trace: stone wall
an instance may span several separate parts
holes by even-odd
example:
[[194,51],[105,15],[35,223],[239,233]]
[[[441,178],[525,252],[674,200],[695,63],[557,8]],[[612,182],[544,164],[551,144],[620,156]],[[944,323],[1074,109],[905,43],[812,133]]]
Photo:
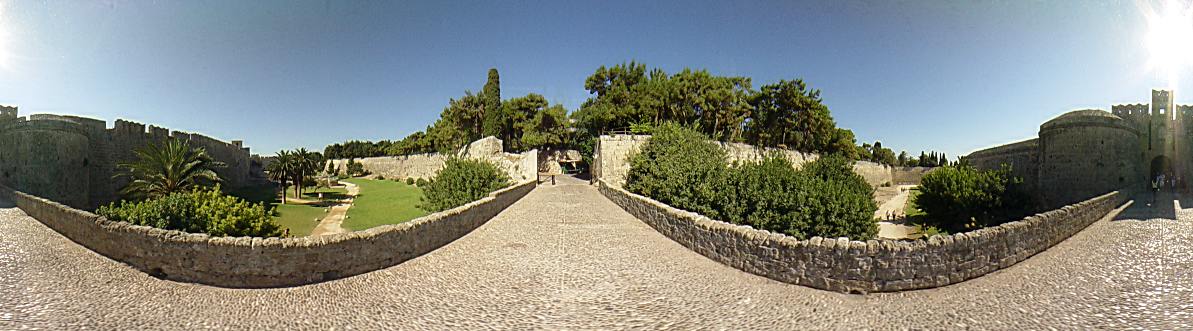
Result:
[[893,184],[902,185],[918,185],[924,176],[937,168],[929,167],[892,167],[892,178]]
[[1044,207],[1051,208],[1083,200],[1111,190],[1136,187],[1140,183],[1146,182],[1145,170],[1141,169],[1139,159],[1142,153],[1139,142],[1140,136],[1135,127],[1115,116],[1105,112],[1095,110],[1079,112],[1094,112],[1103,116],[1063,116],[1042,125],[1039,134],[1040,163],[1038,181],[1039,196]]
[[[1153,151],[1144,150],[1148,140],[1132,122],[1123,119],[1116,115],[1100,110],[1088,109],[1067,112],[1041,125],[1038,138],[976,151],[967,156],[970,164],[981,170],[999,169],[1003,164],[1010,166],[1013,176],[1022,178],[1026,187],[1041,208],[1049,209],[1084,200],[1109,191],[1124,189],[1141,189],[1147,182],[1146,167],[1140,163],[1141,155],[1146,161],[1153,155],[1166,155],[1175,151],[1164,149]],[[1140,106],[1115,106],[1115,112],[1133,118],[1140,117]]]
[[[611,184],[620,187],[624,185],[630,167],[629,158],[632,154],[637,152],[649,139],[650,135],[601,135],[594,150],[594,164],[592,168],[592,177],[602,179]],[[816,160],[818,155],[783,149],[759,148],[747,144],[716,142],[726,152],[729,162],[745,163],[758,161],[771,152],[778,152],[797,166]],[[859,161],[854,164],[854,171],[865,178],[867,182],[874,187],[893,183],[893,168],[873,162]]]
[[18,207],[37,220],[71,240],[100,254],[160,278],[225,287],[246,288],[296,286],[356,275],[392,266],[434,250],[472,231],[533,190],[537,182],[527,181],[492,193],[478,201],[395,225],[385,225],[362,231],[314,237],[282,238],[217,237],[115,222],[88,212],[72,208],[55,202],[0,186],[0,196],[15,202]]
[[1033,193],[1037,191],[1039,159],[1039,139],[1030,139],[1023,141],[989,148],[973,152],[967,156],[968,162],[977,169],[988,170],[1000,169],[1003,164],[1010,167],[1012,175],[1023,179],[1027,190]]
[[160,128],[122,120],[117,120],[111,129],[103,121],[81,117],[35,113],[27,118],[15,117],[15,107],[11,119],[0,121],[0,183],[22,191],[52,199],[76,208],[92,209],[118,199],[118,192],[130,180],[125,177],[113,177],[121,170],[116,165],[137,160],[135,151],[151,143],[160,144],[170,137],[188,141],[192,146],[203,148],[216,160],[228,165],[215,171],[224,179],[223,185],[230,188],[244,185],[251,176],[249,151],[238,144],[227,143],[205,136]]
[[885,240],[851,241],[845,237],[836,239],[816,237],[807,240],[798,240],[789,236],[713,220],[698,214],[677,209],[601,181],[600,190],[606,197],[662,234],[702,255],[735,268],[779,281],[827,290],[852,293],[885,292],[939,287],[978,277],[1015,264],[1070,237],[1106,215],[1124,201],[1116,191],[1086,201],[997,226],[959,234],[934,236],[926,240],[907,241]]
[[[538,150],[533,150],[518,154],[503,152],[503,141],[491,136],[476,141],[449,155],[434,153],[399,156],[376,157],[353,159],[364,167],[365,171],[392,179],[418,178],[429,179],[433,178],[444,165],[447,159],[454,157],[459,157],[489,161],[495,164],[509,175],[516,182],[531,180],[537,178],[538,166]],[[342,172],[346,167],[347,159],[338,159],[329,161]]]

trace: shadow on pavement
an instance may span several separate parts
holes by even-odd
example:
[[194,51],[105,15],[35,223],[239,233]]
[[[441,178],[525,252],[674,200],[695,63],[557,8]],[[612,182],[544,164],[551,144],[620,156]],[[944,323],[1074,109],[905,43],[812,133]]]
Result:
[[1193,197],[1174,192],[1160,192],[1158,193],[1146,192],[1134,196],[1135,203],[1114,218],[1113,221],[1128,220],[1143,220],[1158,219],[1177,220],[1178,203],[1183,210],[1193,206]]

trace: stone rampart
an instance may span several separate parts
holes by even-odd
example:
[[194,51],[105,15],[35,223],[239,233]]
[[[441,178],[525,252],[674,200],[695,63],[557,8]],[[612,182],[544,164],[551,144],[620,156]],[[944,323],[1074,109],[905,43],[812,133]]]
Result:
[[[601,135],[594,151],[594,164],[592,168],[593,177],[602,179],[611,184],[620,187],[624,185],[630,166],[630,156],[638,151],[649,139],[650,135]],[[778,152],[797,166],[816,160],[819,155],[783,149],[767,148],[759,148],[748,144],[716,142],[726,153],[730,163],[758,162],[769,153]],[[865,178],[872,187],[893,183],[893,168],[872,162],[864,161],[859,161],[854,164],[854,171]]]
[[927,240],[904,241],[890,240],[851,241],[845,237],[836,239],[816,237],[807,240],[800,240],[784,235],[710,219],[698,214],[674,208],[654,200],[631,193],[601,181],[600,190],[606,197],[662,234],[698,253],[732,267],[779,281],[833,291],[853,293],[884,292],[940,287],[978,277],[1015,264],[1070,237],[1106,215],[1123,202],[1123,197],[1115,191],[1089,200],[993,227],[958,234],[933,236]]
[[282,238],[217,237],[110,221],[105,218],[45,199],[0,186],[0,196],[16,203],[18,207],[37,220],[71,240],[100,254],[160,278],[225,287],[248,288],[296,286],[356,275],[392,266],[434,250],[472,231],[533,190],[537,182],[527,181],[492,193],[488,196],[460,207],[424,216],[404,223],[381,226],[362,231],[314,237]]
[[172,135],[169,130],[150,126],[148,132],[143,124],[116,119],[113,128],[106,128],[103,121],[75,116],[44,114],[34,114],[26,118],[15,118],[0,122],[0,183],[22,191],[52,199],[77,208],[92,209],[118,199],[118,192],[130,179],[114,176],[120,171],[117,164],[137,161],[135,151],[151,143],[161,144],[170,136],[186,140],[193,146],[204,148],[212,158],[228,165],[214,170],[222,177],[225,188],[243,186],[249,178],[250,166],[248,149],[204,136],[175,131]]
[[[416,178],[431,179],[443,168],[447,159],[455,157],[484,160],[495,164],[515,181],[525,181],[537,178],[538,164],[538,150],[533,150],[518,154],[504,153],[502,141],[490,136],[472,143],[449,155],[435,153],[395,156],[360,158],[354,160],[362,165],[363,169],[371,173],[394,179]],[[348,159],[338,159],[329,161],[341,171],[345,171]]]
[[1009,167],[1013,176],[1022,178],[1028,191],[1037,192],[1039,164],[1039,140],[1034,138],[1027,140],[989,148],[973,152],[967,156],[968,162],[977,169],[988,170],[1000,169],[1004,164]]
[[893,184],[900,185],[918,185],[926,174],[936,169],[932,167],[892,167],[892,178]]

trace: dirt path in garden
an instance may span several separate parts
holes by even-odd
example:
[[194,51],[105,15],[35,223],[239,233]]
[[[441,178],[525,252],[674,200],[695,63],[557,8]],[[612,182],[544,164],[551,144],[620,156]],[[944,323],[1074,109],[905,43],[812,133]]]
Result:
[[[905,209],[910,193],[910,189],[916,185],[899,185],[897,194],[893,197],[881,204],[875,213],[875,217],[883,221],[878,222],[879,228],[879,237],[883,238],[898,239],[912,238],[917,231],[916,227],[903,224],[905,217]],[[890,214],[896,218],[892,221],[887,221]]]
[[354,198],[359,192],[359,187],[355,184],[344,182],[349,198],[341,201],[340,203],[331,207],[328,213],[312,231],[310,236],[316,236],[350,232],[351,231],[342,227],[341,225],[346,216],[346,213],[351,206]]

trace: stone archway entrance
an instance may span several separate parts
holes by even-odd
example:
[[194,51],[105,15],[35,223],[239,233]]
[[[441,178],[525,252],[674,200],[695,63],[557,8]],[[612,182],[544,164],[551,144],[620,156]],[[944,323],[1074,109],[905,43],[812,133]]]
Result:
[[1166,176],[1170,176],[1174,175],[1172,165],[1171,159],[1163,155],[1159,155],[1152,159],[1148,181],[1155,180],[1159,175],[1163,174]]

